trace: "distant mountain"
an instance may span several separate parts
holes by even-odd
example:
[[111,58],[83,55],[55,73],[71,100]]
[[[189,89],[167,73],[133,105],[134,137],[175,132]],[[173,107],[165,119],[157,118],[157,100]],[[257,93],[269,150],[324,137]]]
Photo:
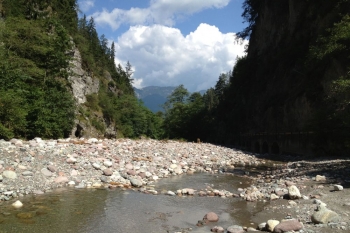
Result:
[[[169,87],[149,86],[141,89],[134,88],[135,93],[138,99],[142,100],[143,101],[145,106],[147,107],[153,112],[163,111],[164,110],[161,106],[167,101],[167,97],[173,92],[176,87],[168,86]],[[206,90],[202,90],[198,92],[202,95],[206,92]]]
[[134,88],[137,98],[143,101],[145,106],[147,107],[153,112],[163,111],[163,108],[160,106],[162,105],[166,102],[167,98],[173,91],[176,87],[165,87],[153,86],[149,86],[141,89]]

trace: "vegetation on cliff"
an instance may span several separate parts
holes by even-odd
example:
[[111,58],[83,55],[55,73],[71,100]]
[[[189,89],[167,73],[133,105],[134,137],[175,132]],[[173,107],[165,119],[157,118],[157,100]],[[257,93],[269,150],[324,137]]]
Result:
[[[120,64],[116,66],[114,62],[115,55],[114,46],[108,47],[108,41],[103,35],[99,38],[93,19],[78,19],[77,14],[78,7],[76,0],[14,0],[0,0],[0,130],[0,138],[8,139],[13,137],[28,138],[38,137],[49,138],[68,137],[72,131],[75,119],[80,118],[88,122],[103,136],[105,132],[107,124],[115,126],[119,136],[136,137],[144,135],[156,138],[162,134],[159,126],[161,119],[137,101],[132,88],[132,68],[129,62],[124,69]],[[69,53],[75,45],[82,54],[82,67],[95,78],[99,79],[100,83],[99,93],[87,97],[88,102],[84,105],[77,106],[72,95],[69,80],[69,66],[73,56]],[[110,74],[111,80],[107,80],[105,76],[106,71]]]
[[[241,38],[249,38],[249,45],[247,49],[247,55],[238,59],[223,91],[216,91],[214,95],[210,95],[210,89],[202,99],[210,99],[212,103],[203,108],[201,102],[192,109],[201,108],[201,125],[197,131],[189,126],[189,122],[197,118],[197,115],[186,114],[187,118],[174,123],[167,126],[172,131],[168,135],[177,137],[177,132],[183,132],[184,137],[193,141],[193,136],[209,141],[218,142],[235,143],[242,134],[253,133],[311,132],[315,151],[327,154],[346,154],[350,148],[350,136],[349,132],[350,116],[349,112],[350,70],[349,62],[350,36],[350,21],[349,17],[350,1],[346,0],[328,1],[290,1],[246,0],[243,5],[244,9],[242,16],[248,24],[247,28],[237,35]],[[181,104],[174,104],[172,109],[168,110],[169,117],[182,116],[184,112],[192,112]],[[189,101],[185,106],[189,108]]]

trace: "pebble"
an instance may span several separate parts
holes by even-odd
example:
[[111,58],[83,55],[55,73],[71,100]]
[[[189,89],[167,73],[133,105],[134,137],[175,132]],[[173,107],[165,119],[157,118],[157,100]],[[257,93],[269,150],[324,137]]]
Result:
[[24,204],[20,201],[18,200],[11,205],[16,208],[21,208],[23,205]]
[[339,185],[334,185],[334,190],[337,191],[342,191],[343,190],[343,186]]
[[130,180],[131,184],[135,187],[140,187],[144,184],[143,183],[141,180],[133,178],[128,179]]
[[50,165],[46,168],[50,171],[53,172],[53,173],[57,171],[57,167],[52,165]]
[[48,177],[51,177],[52,176],[52,172],[48,169],[47,168],[43,168],[42,170],[41,168],[41,172],[44,176]]
[[114,164],[110,161],[109,160],[105,161],[104,162],[103,164],[105,165],[103,166],[110,167]]
[[72,157],[68,157],[70,158],[67,158],[66,162],[70,164],[76,163],[77,161],[78,160]]
[[[171,176],[176,176],[183,173],[192,174],[196,172],[222,173],[235,167],[263,165],[264,161],[257,156],[237,150],[205,143],[187,143],[168,140],[164,142],[146,139],[139,140],[121,139],[114,140],[84,139],[61,139],[48,141],[37,138],[33,140],[9,143],[0,139],[0,172],[0,200],[10,200],[17,196],[33,193],[39,194],[44,191],[66,186],[72,186],[78,188],[120,187],[127,188],[136,187],[146,193],[158,194],[157,190],[149,188],[151,184],[160,179]],[[302,161],[277,170],[268,171],[253,182],[256,186],[247,187],[243,182],[241,187],[233,193],[222,190],[217,190],[213,188],[197,191],[191,188],[184,188],[177,191],[164,191],[163,195],[190,195],[213,196],[225,198],[241,197],[248,201],[263,201],[289,197],[291,200],[280,208],[301,208],[308,197],[323,197],[322,193],[300,195],[300,190],[303,191],[304,186],[296,173],[298,168],[303,166]],[[227,228],[227,232],[245,232],[242,226],[232,226]],[[327,180],[325,176],[318,175],[312,180],[323,181]],[[244,168],[245,174],[253,174],[248,168]],[[333,185],[334,190],[341,190],[340,186]],[[342,180],[337,179],[334,183],[342,184]],[[264,229],[267,224],[263,223],[259,229]],[[302,197],[304,200],[299,201],[291,201]],[[5,192],[12,192],[12,195],[4,195]],[[283,172],[285,176],[276,176]],[[11,147],[11,152],[4,149]],[[304,177],[309,180],[313,177]],[[332,178],[327,174],[328,179]],[[300,189],[296,188],[296,183]]]
[[223,227],[219,226],[213,226],[215,227],[211,228],[211,232],[224,233],[225,231],[225,229]]
[[98,170],[101,169],[101,165],[97,163],[93,163],[92,166],[96,169]]
[[25,171],[21,174],[24,176],[33,176],[33,172],[29,171]]
[[167,195],[171,196],[175,196],[176,194],[172,191],[167,191]]
[[110,169],[105,169],[104,171],[103,169],[103,174],[106,176],[112,176],[113,175],[113,171]]
[[242,226],[234,225],[230,226],[227,228],[227,233],[244,233],[245,231]]
[[326,177],[322,175],[316,175],[315,180],[318,181],[326,181]]
[[16,172],[8,170],[4,171],[2,175],[4,175],[2,176],[10,179],[16,179],[17,177],[17,176]]

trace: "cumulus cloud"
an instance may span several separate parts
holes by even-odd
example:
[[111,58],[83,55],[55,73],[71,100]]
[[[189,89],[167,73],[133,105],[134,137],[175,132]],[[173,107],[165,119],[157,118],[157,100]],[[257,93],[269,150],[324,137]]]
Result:
[[92,8],[94,7],[94,0],[80,0],[79,2],[79,6],[80,10],[84,11],[82,12],[86,12],[88,11]]
[[102,25],[108,25],[114,30],[118,29],[121,24],[140,25],[140,24],[145,25],[160,24],[168,26],[173,26],[178,18],[184,16],[193,14],[209,8],[221,8],[227,6],[230,0],[158,0],[151,0],[148,8],[132,8],[127,10],[116,8],[110,11],[106,9],[98,12],[95,12],[92,16],[97,24]]
[[248,42],[237,43],[234,33],[229,33],[223,34],[217,27],[202,23],[198,27],[195,31],[186,36],[182,35],[181,31],[178,29],[161,25],[143,26],[132,26],[129,30],[119,37],[116,42],[116,61],[124,65],[129,60],[135,69],[133,78],[135,79],[135,86],[142,87],[154,85],[159,86],[176,86],[183,84],[191,91],[199,91],[214,86],[220,74],[225,73],[232,69],[237,57],[244,55],[244,47]]

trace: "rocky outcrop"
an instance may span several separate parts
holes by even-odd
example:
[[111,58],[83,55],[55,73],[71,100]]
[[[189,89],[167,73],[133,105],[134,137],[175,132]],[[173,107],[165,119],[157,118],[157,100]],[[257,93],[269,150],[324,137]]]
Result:
[[[82,68],[82,60],[81,55],[78,49],[74,45],[70,52],[73,58],[70,63],[70,65],[68,81],[70,82],[72,94],[75,100],[77,106],[83,108],[88,108],[83,104],[87,102],[87,96],[93,94],[98,94],[100,86],[100,81],[90,73],[86,71]],[[82,113],[76,112],[75,126],[73,128],[71,133],[71,137],[88,137],[97,137],[116,138],[117,134],[115,124],[106,120],[99,114],[96,115],[96,119],[100,121],[106,128],[105,132],[100,132],[93,127],[89,118],[80,114]],[[103,78],[108,82],[113,84],[112,78],[108,71],[105,71]],[[118,89],[113,85],[109,85],[109,91],[113,92],[114,94],[118,94]]]
[[96,79],[82,68],[82,62],[81,56],[79,51],[75,46],[72,50],[73,58],[71,62],[70,74],[71,74],[68,79],[70,81],[73,95],[75,99],[77,104],[82,104],[86,102],[86,95],[95,94],[93,93],[98,93],[99,89],[99,80]]

